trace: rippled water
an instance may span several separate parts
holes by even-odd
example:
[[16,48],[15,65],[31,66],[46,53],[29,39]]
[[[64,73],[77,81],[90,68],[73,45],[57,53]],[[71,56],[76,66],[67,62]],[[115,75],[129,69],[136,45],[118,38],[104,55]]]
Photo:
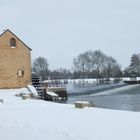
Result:
[[[74,103],[76,101],[89,101],[95,105],[97,107],[112,109],[122,110],[135,111],[140,111],[140,85],[130,85],[126,86],[113,89],[98,93],[91,94],[92,92],[90,89],[90,95],[85,95],[75,96],[70,96],[68,100],[68,103]],[[83,91],[86,92],[88,94],[88,91]]]

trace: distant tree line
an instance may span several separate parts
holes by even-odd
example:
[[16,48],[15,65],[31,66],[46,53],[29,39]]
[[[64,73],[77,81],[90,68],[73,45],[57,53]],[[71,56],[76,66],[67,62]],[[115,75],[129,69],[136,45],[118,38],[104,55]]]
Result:
[[140,76],[140,54],[133,54],[130,61],[130,65],[122,71],[121,68],[120,64],[114,58],[110,56],[108,56],[101,51],[100,50],[96,50],[94,51],[90,50],[80,54],[76,57],[73,60],[73,66],[71,70],[63,68],[61,68],[54,70],[49,70],[49,65],[47,59],[43,57],[39,57],[33,61],[33,72],[35,72],[43,79],[41,80],[52,79],[72,79],[83,78],[81,79],[88,78],[94,78],[98,79],[101,78],[105,78],[109,79],[110,77],[117,78],[124,76],[132,76],[130,75]]
[[50,78],[53,79],[67,79],[72,78],[72,72],[69,70],[64,68],[61,68],[54,70],[50,72]]
[[39,57],[33,61],[32,67],[32,71],[38,74],[41,78],[41,80],[54,79],[67,79],[72,77],[72,75],[71,71],[64,68],[60,68],[55,70],[50,71],[52,70],[49,70],[49,65],[47,59],[43,57]]
[[104,78],[117,77],[121,77],[122,75],[122,73],[120,65],[113,57],[105,55],[104,53],[99,50],[94,50],[96,51],[87,51],[78,55],[77,57],[73,59],[73,63],[74,67],[73,66],[74,72],[74,77],[77,78]]

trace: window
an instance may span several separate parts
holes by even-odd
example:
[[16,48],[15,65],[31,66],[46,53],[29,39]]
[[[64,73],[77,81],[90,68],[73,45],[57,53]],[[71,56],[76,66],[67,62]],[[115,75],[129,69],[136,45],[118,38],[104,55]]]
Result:
[[10,46],[11,48],[15,48],[16,46],[16,40],[13,38],[11,38],[10,41]]
[[18,69],[17,74],[19,77],[23,77],[24,75],[24,70],[20,69]]

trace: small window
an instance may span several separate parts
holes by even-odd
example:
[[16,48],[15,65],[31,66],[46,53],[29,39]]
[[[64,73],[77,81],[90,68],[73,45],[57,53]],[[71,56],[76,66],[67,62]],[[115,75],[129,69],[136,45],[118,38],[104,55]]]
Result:
[[10,46],[11,48],[15,48],[16,46],[16,42],[15,38],[11,38],[10,41]]
[[23,77],[24,75],[24,70],[20,69],[18,69],[17,74],[19,77]]

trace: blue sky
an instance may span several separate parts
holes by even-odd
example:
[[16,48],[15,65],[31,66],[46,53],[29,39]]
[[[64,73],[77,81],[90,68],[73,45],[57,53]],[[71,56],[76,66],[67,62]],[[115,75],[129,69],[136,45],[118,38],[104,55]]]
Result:
[[9,29],[13,32],[26,43],[29,47],[33,49],[32,54],[32,59],[42,56],[48,59],[50,67],[50,69],[55,69],[60,67],[71,68],[73,59],[75,57],[80,53],[82,53],[87,50],[95,50],[99,49],[109,56],[113,56],[121,65],[123,68],[129,65],[131,55],[135,53],[140,53],[140,1],[138,0],[84,0],[26,0],[22,1],[16,0],[3,0],[0,5],[0,17],[1,21],[0,28],[0,32],[2,33],[4,29]]

